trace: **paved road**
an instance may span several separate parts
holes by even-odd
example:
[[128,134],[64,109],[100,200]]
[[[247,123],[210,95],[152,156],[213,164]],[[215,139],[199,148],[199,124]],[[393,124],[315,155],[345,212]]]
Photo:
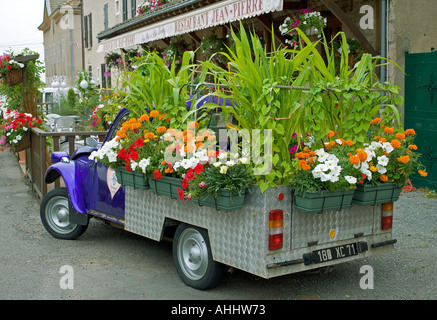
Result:
[[[77,241],[63,241],[52,238],[44,229],[39,218],[39,203],[29,192],[30,188],[21,177],[21,172],[15,158],[8,152],[0,152],[0,300],[14,299],[25,300],[43,299],[66,300],[100,299],[159,300],[225,300],[234,299],[257,300],[292,300],[315,299],[326,300],[437,299],[437,246],[437,199],[425,198],[425,192],[416,191],[403,194],[395,207],[394,237],[398,239],[395,252],[339,265],[330,268],[265,280],[238,270],[226,274],[224,280],[216,289],[204,292],[187,287],[179,279],[173,265],[170,243],[157,243],[91,219],[89,230]],[[362,276],[359,269],[364,265],[370,265],[374,272],[374,289],[361,290],[359,283]],[[62,289],[60,284],[68,272],[60,274],[60,269],[65,265],[73,267],[74,289]]]

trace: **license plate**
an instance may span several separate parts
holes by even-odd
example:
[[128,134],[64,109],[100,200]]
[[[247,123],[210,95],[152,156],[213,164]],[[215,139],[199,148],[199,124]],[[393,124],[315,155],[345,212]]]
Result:
[[358,248],[357,243],[348,244],[319,250],[317,250],[312,252],[308,258],[304,260],[310,262],[305,264],[317,263],[321,263],[353,256],[358,255]]

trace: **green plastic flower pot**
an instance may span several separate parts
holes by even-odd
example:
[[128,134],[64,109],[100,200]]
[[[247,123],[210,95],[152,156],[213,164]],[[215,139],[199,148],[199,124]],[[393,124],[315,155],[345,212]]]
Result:
[[352,203],[359,205],[375,205],[377,204],[394,202],[398,200],[401,193],[402,188],[392,183],[385,183],[378,185],[369,185],[365,184],[357,185],[357,189],[355,190],[353,198]]
[[346,209],[350,207],[352,199],[354,194],[354,190],[343,191],[343,190],[332,192],[327,190],[320,192],[308,193],[302,196],[295,194],[294,197],[294,207],[300,211],[307,213],[319,213],[329,211],[333,211]]
[[150,187],[148,179],[146,175],[142,173],[133,171],[127,171],[125,167],[120,167],[115,169],[116,177],[118,182],[122,185],[132,187],[136,189],[141,189],[148,190]]
[[220,189],[218,197],[216,198],[212,195],[207,196],[205,199],[198,199],[199,205],[215,208],[218,210],[231,211],[238,210],[244,207],[245,195],[244,191],[240,196],[237,192],[224,189]]
[[169,196],[174,199],[178,199],[179,197],[178,192],[178,188],[182,189],[182,180],[181,178],[177,178],[165,176],[159,179],[155,179],[153,178],[155,177],[151,176],[149,178],[150,190],[159,195],[164,195]]

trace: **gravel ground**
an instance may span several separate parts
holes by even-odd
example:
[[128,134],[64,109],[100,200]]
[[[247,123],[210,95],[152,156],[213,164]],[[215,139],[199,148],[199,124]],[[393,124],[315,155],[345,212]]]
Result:
[[[7,152],[0,152],[0,235],[0,300],[33,300],[37,299],[72,300],[104,299],[159,300],[305,300],[309,299],[330,300],[437,300],[437,247],[437,199],[425,197],[429,192],[417,190],[402,194],[395,204],[393,235],[398,241],[393,252],[317,270],[266,280],[238,270],[226,274],[221,284],[212,291],[198,291],[184,285],[178,277],[172,261],[170,243],[159,243],[115,228],[92,219],[89,229],[78,241],[61,241],[53,238],[44,230],[39,218],[39,202],[29,192],[30,188],[21,177],[20,169],[13,156]],[[62,290],[59,285],[61,277],[60,269],[64,264],[74,267],[74,290]],[[361,290],[359,283],[361,278],[360,269],[364,265],[372,266],[374,273],[374,289]]]

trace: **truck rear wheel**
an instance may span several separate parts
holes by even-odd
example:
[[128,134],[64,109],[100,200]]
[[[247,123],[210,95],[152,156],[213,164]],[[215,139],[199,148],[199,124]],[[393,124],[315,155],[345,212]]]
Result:
[[181,223],[176,230],[173,243],[173,259],[178,273],[183,282],[192,287],[197,289],[204,290],[215,287],[221,281],[224,271],[224,265],[213,260],[210,245],[209,238],[206,230],[185,224]]
[[75,240],[85,232],[88,226],[89,225],[79,225],[70,223],[69,216],[69,200],[67,188],[57,188],[50,191],[42,200],[40,208],[40,216],[42,223],[47,231],[56,238],[67,240]]

